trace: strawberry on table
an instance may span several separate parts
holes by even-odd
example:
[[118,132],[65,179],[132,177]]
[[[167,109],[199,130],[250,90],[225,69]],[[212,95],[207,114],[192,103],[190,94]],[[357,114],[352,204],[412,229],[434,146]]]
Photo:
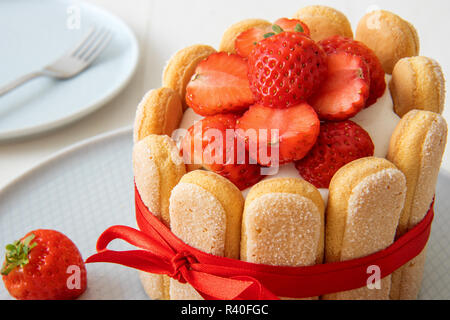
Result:
[[255,47],[258,42],[262,40],[267,36],[274,32],[273,28],[276,26],[281,27],[282,31],[297,32],[301,33],[304,35],[310,37],[310,31],[307,25],[300,20],[294,19],[281,18],[276,21],[272,27],[260,28],[257,27],[249,29],[241,33],[236,39],[235,43],[236,53],[242,57],[247,58]]
[[343,166],[353,161],[361,158],[373,156],[374,152],[374,145],[368,133],[362,128],[352,121],[345,121],[341,122],[326,122],[321,125],[320,133],[316,144],[307,156],[302,160],[297,162],[296,166],[301,176],[307,181],[319,188],[328,188],[331,180],[335,173]]
[[380,61],[374,52],[363,43],[352,39],[337,35],[321,41],[319,43],[328,54],[341,51],[360,56],[368,65],[370,76],[370,93],[365,107],[368,107],[375,103],[379,97],[383,95],[386,89],[385,73]]
[[317,112],[321,120],[339,121],[350,119],[363,109],[369,94],[370,81],[368,65],[358,56],[344,52],[331,53],[328,57],[328,74],[326,79],[322,84],[319,89],[308,101]]
[[248,71],[246,60],[235,54],[230,54],[223,52],[219,52],[211,55],[197,66],[195,73],[186,88],[186,103],[198,114],[204,116],[209,116],[221,113],[236,112],[241,112],[247,109],[249,105],[254,104],[254,98],[250,89],[247,75]]
[[[61,233],[53,230],[36,230],[27,234],[20,240],[6,246],[6,258],[2,268],[1,272],[5,286],[11,295],[15,298],[21,300],[64,300],[75,299],[81,295],[86,289],[87,285],[87,280],[86,269],[80,253],[75,245],[71,240]],[[75,278],[73,282],[70,279],[72,271]]]
[[[315,143],[320,130],[320,122],[315,112],[312,107],[305,103],[300,104],[289,108],[280,109],[267,107],[260,105],[254,105],[238,120],[237,127],[239,129],[237,132],[239,139],[246,141],[248,150],[258,149],[258,155],[265,154],[270,154],[270,150],[274,145],[278,147],[279,155],[279,164],[283,164],[302,159],[308,153]],[[257,137],[256,141],[247,137],[241,135],[245,132],[250,129],[256,130]],[[258,162],[264,166],[273,165],[258,157]],[[272,130],[279,130],[278,137],[272,137]]]
[[250,87],[258,101],[265,106],[277,108],[287,108],[296,105],[310,97],[318,88],[325,78],[327,73],[327,57],[323,50],[312,40],[300,33],[294,32],[281,32],[264,40],[259,42],[248,58],[248,70],[250,83]]
[[252,164],[245,148],[238,148],[237,142],[237,138],[235,134],[236,122],[239,116],[232,114],[219,114],[221,115],[209,116],[198,122],[189,129],[181,144],[181,149],[185,163],[201,164],[204,168],[216,173],[226,178],[236,185],[240,190],[244,190],[259,182],[263,177],[261,174],[261,168],[257,163]]

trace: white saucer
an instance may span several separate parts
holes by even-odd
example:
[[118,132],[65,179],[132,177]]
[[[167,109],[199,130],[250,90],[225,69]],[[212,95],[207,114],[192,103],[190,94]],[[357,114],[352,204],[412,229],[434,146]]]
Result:
[[[115,34],[109,45],[92,66],[76,77],[64,81],[41,77],[29,82],[0,98],[0,141],[25,137],[60,127],[83,117],[102,106],[119,93],[129,81],[136,68],[139,52],[136,38],[127,25],[116,17],[92,5],[78,1],[60,0],[42,0],[38,1],[28,0],[0,1],[0,35],[3,43],[0,53],[0,86],[5,84],[29,72],[38,70],[56,59],[76,44],[92,26],[109,28]],[[76,29],[78,20],[80,29]]]
[[[75,242],[85,259],[95,252],[96,241],[101,233],[112,225],[126,225],[135,227],[134,192],[131,157],[133,141],[131,129],[124,129],[91,139],[64,150],[14,181],[0,192],[0,248],[14,240],[21,238],[24,234],[35,229],[44,228],[55,229],[64,233]],[[424,299],[450,299],[450,238],[448,230],[450,230],[450,199],[447,194],[450,189],[450,174],[442,173],[439,177],[436,207],[436,216],[430,241],[423,285],[420,297]],[[140,284],[136,271],[122,266],[102,263],[88,265],[88,290],[81,299],[145,299],[146,296]],[[4,286],[0,283],[0,299],[11,299]],[[129,248],[120,242],[114,242],[111,248],[118,250]],[[1,260],[4,255],[4,250],[0,250]]]

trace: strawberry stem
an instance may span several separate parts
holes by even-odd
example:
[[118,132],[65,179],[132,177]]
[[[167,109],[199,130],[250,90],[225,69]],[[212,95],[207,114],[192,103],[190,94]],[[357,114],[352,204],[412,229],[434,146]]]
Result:
[[36,237],[33,233],[26,238],[22,240],[23,241],[18,240],[13,243],[6,246],[5,262],[1,270],[1,275],[8,275],[11,271],[17,267],[23,267],[29,263],[28,255],[30,252],[37,244],[36,242],[31,244],[32,240]]

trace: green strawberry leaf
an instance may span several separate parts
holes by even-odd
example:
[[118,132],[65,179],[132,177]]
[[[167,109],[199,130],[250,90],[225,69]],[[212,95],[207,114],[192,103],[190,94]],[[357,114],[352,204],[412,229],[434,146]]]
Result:
[[269,33],[268,33],[264,35],[265,40],[266,39],[270,37],[275,36],[275,33],[271,33],[273,32]]
[[297,32],[299,32],[303,33],[304,31],[304,29],[301,24],[297,24],[294,30]]
[[280,27],[281,26],[275,24],[275,25],[272,26],[272,30],[276,33],[274,34],[279,34],[285,31]]
[[5,262],[3,266],[0,271],[1,274],[7,276],[11,271],[17,267],[22,267],[29,263],[28,253],[38,244],[35,242],[31,244],[36,235],[32,234],[26,238],[22,241],[16,241],[12,244],[8,244],[6,247]]

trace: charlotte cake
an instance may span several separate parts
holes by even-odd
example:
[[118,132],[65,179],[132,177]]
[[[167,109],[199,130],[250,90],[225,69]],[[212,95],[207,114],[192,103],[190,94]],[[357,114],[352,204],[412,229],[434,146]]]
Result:
[[[172,57],[164,72],[163,89],[150,92],[138,108],[135,125],[134,172],[138,189],[149,210],[159,217],[187,244],[213,254],[263,264],[299,266],[346,260],[365,256],[383,249],[423,219],[433,199],[435,185],[446,143],[447,125],[441,114],[444,103],[444,79],[440,66],[430,58],[419,57],[419,39],[413,26],[395,14],[385,11],[376,11],[364,16],[357,27],[355,41],[349,22],[342,13],[327,7],[311,6],[297,11],[296,19],[281,18],[272,26],[265,20],[251,19],[236,24],[224,33],[219,54],[210,46],[194,46],[182,50]],[[373,291],[363,288],[324,296],[323,299],[416,299],[419,291],[425,257],[424,253],[380,283],[383,289]],[[151,275],[142,275],[142,282],[151,299],[200,299],[199,295],[188,285]],[[229,136],[232,146],[243,144],[244,162],[237,162],[237,150],[226,145],[217,154],[223,162],[206,163],[202,157],[194,157],[188,153],[197,141],[202,156],[214,141],[225,142],[226,131],[240,128],[268,129],[269,135],[255,134],[256,143],[241,132]],[[280,155],[278,175],[266,176],[260,172],[275,159],[264,160],[260,153],[251,153],[253,146],[258,151],[279,147],[284,150]],[[205,136],[205,129],[214,129],[221,134],[213,139]],[[171,140],[169,129],[180,128]],[[187,162],[198,160],[193,164],[183,165],[181,156]],[[184,104],[184,114],[180,118],[180,104]],[[196,132],[195,124],[203,126]]]

